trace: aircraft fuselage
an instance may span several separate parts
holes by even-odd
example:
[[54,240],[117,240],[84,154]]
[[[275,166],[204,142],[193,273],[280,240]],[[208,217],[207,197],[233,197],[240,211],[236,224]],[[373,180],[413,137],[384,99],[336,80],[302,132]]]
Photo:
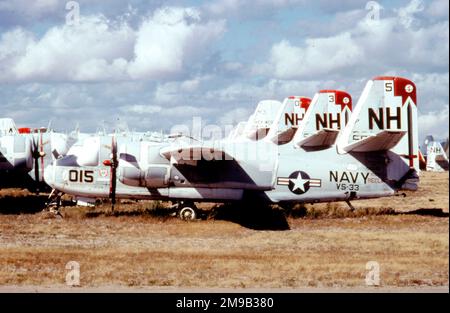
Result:
[[[243,200],[248,193],[268,202],[306,202],[331,201],[388,196],[394,194],[395,190],[390,181],[398,180],[399,177],[388,177],[386,164],[392,164],[398,167],[406,166],[396,154],[387,152],[383,153],[366,153],[338,154],[334,146],[305,153],[302,148],[297,148],[292,145],[279,146],[268,141],[238,142],[222,143],[221,151],[226,151],[228,159],[223,160],[217,155],[208,160],[202,154],[192,165],[192,160],[172,162],[159,154],[160,149],[169,143],[140,142],[132,144],[124,142],[119,142],[124,148],[119,151],[119,166],[117,172],[116,198],[167,200],[186,199],[194,201],[223,201]],[[110,152],[106,145],[100,144],[98,162],[89,166],[78,166],[74,157],[72,164],[65,157],[64,162],[57,162],[46,170],[46,178],[55,189],[82,197],[107,198],[110,191],[111,181],[111,168],[102,164],[102,160],[108,159]]]

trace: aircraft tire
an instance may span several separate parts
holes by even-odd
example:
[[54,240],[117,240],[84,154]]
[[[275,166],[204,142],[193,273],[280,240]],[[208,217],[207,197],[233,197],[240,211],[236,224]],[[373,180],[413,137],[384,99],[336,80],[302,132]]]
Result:
[[179,212],[179,217],[183,220],[187,221],[191,221],[196,219],[197,215],[195,208],[196,207],[190,206],[185,206],[181,208]]

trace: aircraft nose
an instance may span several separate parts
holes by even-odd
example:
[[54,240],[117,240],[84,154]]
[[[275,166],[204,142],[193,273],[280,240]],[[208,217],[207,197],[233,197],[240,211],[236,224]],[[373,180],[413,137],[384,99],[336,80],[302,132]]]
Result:
[[44,171],[44,179],[45,181],[50,187],[55,188],[54,184],[55,182],[55,170],[53,165],[51,164],[46,167]]

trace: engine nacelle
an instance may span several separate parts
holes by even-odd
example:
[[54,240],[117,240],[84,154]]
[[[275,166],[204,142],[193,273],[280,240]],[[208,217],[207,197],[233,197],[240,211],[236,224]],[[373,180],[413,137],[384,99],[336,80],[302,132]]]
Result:
[[6,136],[0,137],[0,170],[18,170],[28,172],[33,168],[32,143],[32,139],[28,136],[18,135],[12,136]]
[[127,167],[123,166],[119,166],[118,171],[118,177],[120,181],[124,184],[132,186],[140,187],[155,188],[161,188],[168,187],[170,178],[170,167],[162,165],[150,165],[147,169],[143,170],[133,166]]

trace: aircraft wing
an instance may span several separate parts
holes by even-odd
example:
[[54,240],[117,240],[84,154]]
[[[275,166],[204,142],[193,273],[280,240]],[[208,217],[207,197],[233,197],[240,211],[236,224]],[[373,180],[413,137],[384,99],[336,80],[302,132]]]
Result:
[[343,148],[347,152],[361,152],[380,151],[389,150],[395,147],[400,141],[406,133],[406,131],[384,131],[355,142]]
[[171,145],[160,149],[160,154],[164,157],[169,160],[173,163],[180,164],[185,164],[196,165],[197,161],[204,160],[210,161],[213,160],[232,160],[233,158],[221,149],[223,148],[212,145],[200,143],[195,144],[189,144]]
[[339,133],[339,130],[331,129],[321,129],[321,130],[312,135],[305,138],[304,138],[297,143],[298,146],[305,147],[310,147],[329,146],[333,145],[336,141],[337,137]]

